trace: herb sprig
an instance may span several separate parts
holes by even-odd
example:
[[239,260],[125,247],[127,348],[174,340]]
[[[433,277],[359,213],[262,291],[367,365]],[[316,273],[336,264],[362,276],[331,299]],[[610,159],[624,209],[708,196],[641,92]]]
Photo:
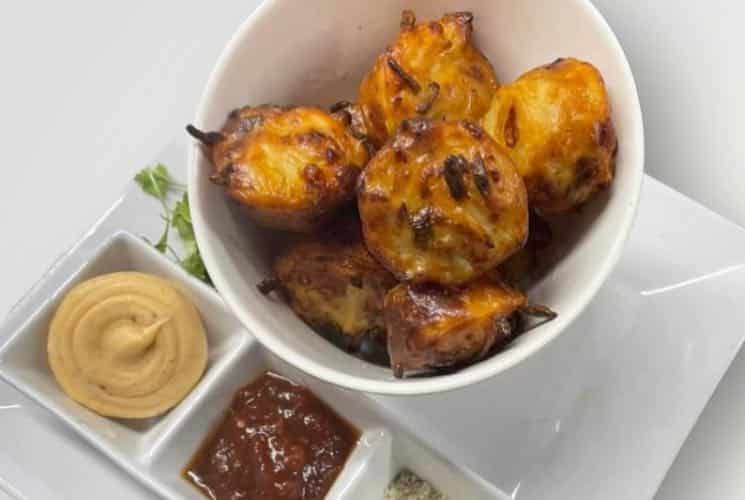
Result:
[[[164,212],[161,216],[165,223],[163,232],[157,243],[153,244],[154,248],[163,253],[170,251],[183,269],[193,276],[211,285],[213,285],[202,259],[196,241],[190,211],[188,195],[185,191],[186,186],[174,180],[165,165],[158,164],[151,167],[145,167],[137,173],[134,179],[144,192],[160,201]],[[171,229],[175,229],[182,243],[184,250],[184,256],[180,257],[176,251],[169,244]],[[169,193],[176,193],[181,194],[180,198],[172,208],[168,204]]]

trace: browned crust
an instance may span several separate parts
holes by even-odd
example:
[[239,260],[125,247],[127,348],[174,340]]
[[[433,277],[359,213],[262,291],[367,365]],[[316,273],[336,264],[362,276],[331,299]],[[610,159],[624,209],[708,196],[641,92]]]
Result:
[[[342,206],[355,198],[356,181],[362,168],[369,157],[369,152],[364,143],[364,125],[361,121],[361,111],[352,105],[343,106],[333,115],[317,108],[264,105],[256,107],[247,106],[232,111],[220,132],[204,133],[190,127],[190,133],[204,142],[213,165],[211,180],[225,189],[226,193],[243,207],[247,216],[262,226],[298,232],[313,232]],[[302,164],[300,158],[307,158],[306,164]],[[284,175],[283,169],[294,172]]]
[[[361,175],[358,186],[358,202],[366,244],[373,255],[401,281],[459,284],[476,277],[516,252],[525,242],[528,232],[527,197],[524,186],[507,156],[486,134],[476,133],[473,125],[467,122],[440,122],[423,119],[405,120],[396,136],[383,147]],[[447,264],[450,259],[466,259],[472,267],[471,271],[449,271]],[[460,243],[442,243],[447,240],[432,238],[446,230]],[[424,258],[415,269],[409,261],[418,255]],[[406,233],[410,233],[413,248],[406,247]],[[450,142],[458,146],[451,152],[446,152]],[[448,275],[439,274],[438,268],[447,271]]]
[[[388,349],[394,373],[401,376],[408,370],[451,367],[475,362],[507,344],[519,332],[508,323],[512,315],[526,304],[525,296],[518,291],[498,281],[483,279],[461,287],[444,287],[433,285],[400,284],[386,294],[384,310],[386,327],[388,331]],[[474,305],[474,301],[483,303]]]

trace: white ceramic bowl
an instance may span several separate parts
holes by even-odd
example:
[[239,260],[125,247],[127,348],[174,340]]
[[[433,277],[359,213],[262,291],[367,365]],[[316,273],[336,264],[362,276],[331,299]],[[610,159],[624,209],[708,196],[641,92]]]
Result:
[[616,180],[605,196],[585,209],[569,235],[564,236],[565,252],[560,261],[530,291],[531,300],[549,305],[560,313],[557,319],[522,336],[501,353],[458,372],[427,378],[396,380],[390,370],[361,361],[341,351],[310,330],[287,306],[258,293],[255,285],[269,274],[271,235],[244,220],[221,191],[208,181],[209,162],[197,145],[190,147],[189,193],[197,239],[213,281],[230,308],[267,348],[289,363],[318,378],[355,390],[389,394],[421,394],[443,391],[465,386],[498,374],[539,350],[568,326],[587,305],[617,262],[635,213],[643,172],[643,123],[633,77],[623,51],[608,25],[589,1],[501,0],[383,0],[375,2],[267,0],[242,24],[221,55],[205,89],[194,124],[203,129],[220,129],[229,111],[241,105],[266,103],[327,105],[342,99],[354,99],[361,76],[370,68],[376,55],[397,35],[401,9],[413,8],[419,19],[435,18],[448,11],[469,10],[475,14],[475,41],[491,61],[500,80],[507,83],[529,69],[563,56],[573,56],[592,62],[600,69],[608,86],[619,143]]

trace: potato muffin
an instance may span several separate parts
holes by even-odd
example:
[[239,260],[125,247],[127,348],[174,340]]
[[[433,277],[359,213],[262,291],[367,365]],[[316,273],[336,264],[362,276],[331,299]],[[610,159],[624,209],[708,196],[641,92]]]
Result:
[[205,133],[191,126],[187,127],[187,131],[207,146],[214,168],[210,179],[225,189],[229,196],[245,207],[248,215],[260,225],[285,230],[307,232],[317,229],[337,208],[353,199],[357,177],[368,159],[367,149],[361,141],[355,138],[342,119],[317,108],[305,107],[288,108],[268,106],[246,107],[233,111],[221,131]]
[[449,285],[465,283],[497,265],[521,248],[528,233],[528,211],[525,187],[506,152],[475,124],[463,121],[451,122],[416,119],[403,122],[398,134],[375,155],[361,175],[358,190],[358,203],[366,244],[374,256],[400,280],[420,283],[431,282]]
[[614,171],[614,160],[617,144],[606,87],[599,71],[590,64],[574,59],[559,59],[552,63],[527,72],[512,83],[501,87],[496,93],[489,110],[483,120],[483,127],[495,140],[507,149],[526,185],[531,208],[545,214],[566,212],[580,206],[612,182]]
[[472,14],[464,12],[446,14],[440,20],[416,24],[413,12],[405,10],[402,15],[401,31],[398,37],[377,59],[372,70],[364,77],[359,90],[359,103],[367,116],[371,139],[378,148],[394,133],[404,119],[417,116],[454,120],[466,119],[476,121],[486,113],[498,83],[491,64],[474,45],[472,39]]
[[363,244],[358,222],[350,217],[345,217],[336,227],[293,244],[277,258],[274,264],[274,277],[286,295],[290,306],[305,322],[316,329],[329,330],[353,337],[366,333],[376,332],[384,335],[383,300],[386,291],[396,285],[396,279],[370,255]]
[[385,297],[385,322],[388,334],[387,341],[391,365],[397,377],[403,376],[406,370],[449,367],[478,361],[494,350],[510,341],[517,332],[513,314],[526,304],[526,298],[521,292],[491,277],[485,277],[460,287],[444,287],[437,285],[423,285],[401,284],[390,290]]

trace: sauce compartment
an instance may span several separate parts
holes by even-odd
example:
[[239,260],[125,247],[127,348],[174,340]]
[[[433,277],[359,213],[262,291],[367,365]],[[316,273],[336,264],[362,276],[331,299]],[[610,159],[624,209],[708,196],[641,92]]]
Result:
[[340,416],[309,389],[275,373],[267,372],[238,390],[220,423],[204,441],[183,472],[183,476],[208,497],[224,498],[263,499],[270,497],[293,498],[300,496],[316,499],[324,498],[333,485],[360,437],[359,430]]
[[[366,397],[338,389],[311,378],[268,353],[252,339],[240,348],[240,352],[231,362],[229,368],[182,423],[157,449],[153,450],[154,455],[151,471],[176,497],[203,498],[200,492],[182,476],[182,472],[206,439],[210,438],[217,425],[221,423],[230,404],[238,390],[257,379],[267,371],[273,372],[307,388],[346,421],[360,431],[360,438],[327,495],[327,499],[344,498],[353,491],[358,477],[367,475],[367,470],[379,460],[377,456],[391,439],[390,433],[381,425],[381,421],[370,414]],[[382,498],[382,490],[378,498]]]
[[203,443],[223,420],[226,411],[238,390],[258,378],[268,370],[307,388],[339,415],[360,431],[360,438],[326,497],[330,500],[353,498],[357,500],[382,500],[385,488],[401,469],[408,469],[430,482],[453,500],[466,498],[470,500],[505,499],[510,498],[473,473],[450,462],[416,437],[408,433],[380,406],[367,396],[327,384],[305,374],[269,353],[254,339],[245,344],[222,377],[196,406],[183,423],[154,454],[151,472],[174,497],[204,498],[198,490],[182,476],[182,472]]
[[[118,232],[110,237],[86,258],[81,258],[77,248],[58,263],[47,278],[60,284],[51,295],[37,295],[36,299],[40,305],[0,350],[0,374],[10,383],[58,416],[85,438],[131,472],[135,462],[147,463],[151,452],[178,424],[228,365],[240,346],[248,340],[249,336],[239,323],[228,313],[220,299],[211,288],[192,277],[137,237],[125,232]],[[46,346],[49,323],[62,297],[76,284],[96,276],[117,271],[139,271],[156,275],[170,280],[198,309],[204,325],[208,344],[207,367],[201,379],[190,393],[172,409],[160,416],[140,420],[108,418],[97,414],[74,401],[65,394],[55,379],[49,366]],[[55,269],[67,267],[68,261],[81,262],[70,276],[55,276]]]

